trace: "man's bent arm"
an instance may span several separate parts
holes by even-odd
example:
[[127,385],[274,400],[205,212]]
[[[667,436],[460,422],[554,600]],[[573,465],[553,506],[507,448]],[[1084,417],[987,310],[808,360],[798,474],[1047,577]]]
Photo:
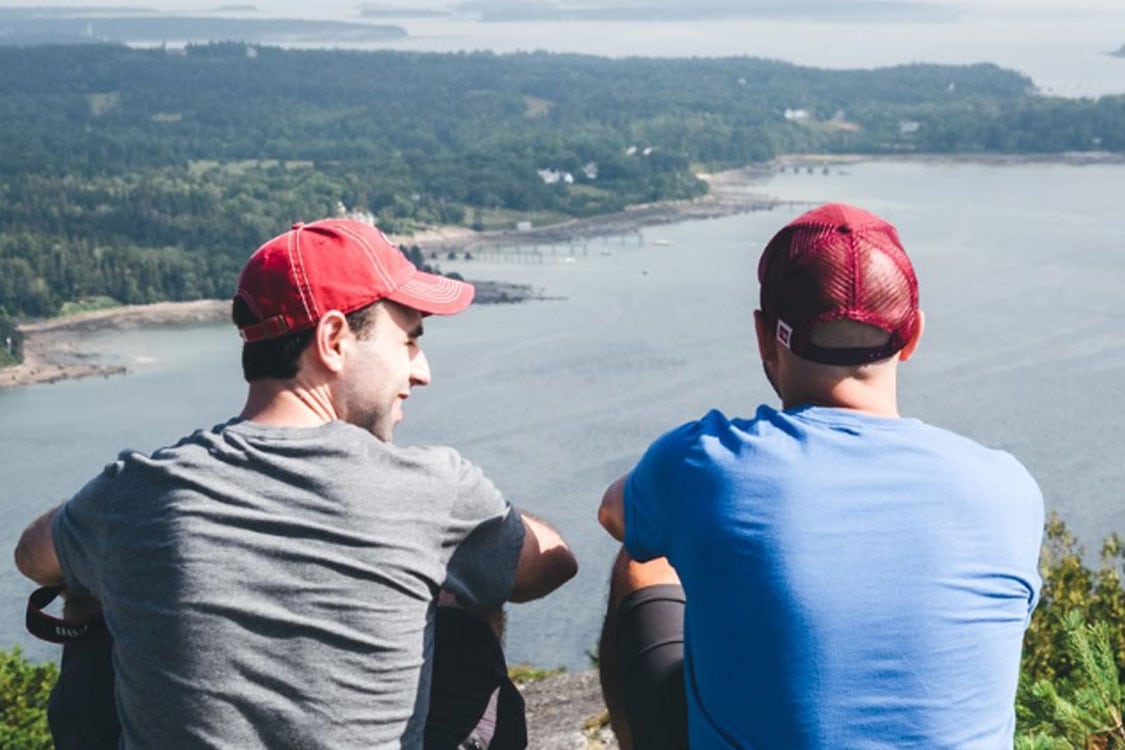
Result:
[[576,559],[559,533],[543,521],[525,513],[520,513],[526,531],[517,567],[510,602],[524,602],[543,597],[560,586],[576,574],[578,567]]
[[23,532],[15,550],[15,558],[16,566],[22,574],[41,585],[59,585],[65,582],[54,544],[52,531],[54,518],[60,508],[55,508],[42,515],[30,524]]
[[598,521],[606,530],[609,534],[619,541],[624,541],[625,530],[624,507],[624,487],[629,475],[624,475],[612,483],[605,491],[598,513]]

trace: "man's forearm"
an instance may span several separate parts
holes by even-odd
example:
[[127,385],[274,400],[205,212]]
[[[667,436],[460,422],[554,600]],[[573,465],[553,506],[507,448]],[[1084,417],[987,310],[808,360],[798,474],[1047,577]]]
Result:
[[53,519],[59,508],[55,508],[36,519],[23,532],[15,550],[15,563],[21,573],[41,585],[58,585],[64,583],[62,571],[54,546],[52,531]]

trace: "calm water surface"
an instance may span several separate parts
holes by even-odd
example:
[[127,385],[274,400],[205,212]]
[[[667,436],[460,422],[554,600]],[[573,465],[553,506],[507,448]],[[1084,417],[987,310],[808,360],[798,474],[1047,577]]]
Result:
[[[1125,441],[1125,259],[1118,201],[1125,190],[1125,166],[984,165],[874,162],[843,167],[830,175],[778,174],[759,189],[792,203],[774,211],[646,229],[644,245],[612,239],[560,250],[541,265],[461,263],[455,268],[472,277],[526,281],[559,299],[509,306],[476,307],[453,319],[429,319],[424,342],[435,381],[412,396],[396,438],[400,443],[450,443],[481,465],[513,502],[554,522],[570,540],[583,565],[579,577],[546,601],[511,607],[508,646],[512,659],[582,668],[598,634],[613,544],[595,523],[595,509],[604,485],[627,470],[657,434],[712,407],[745,414],[772,397],[756,359],[751,319],[757,293],[754,271],[760,247],[779,226],[814,201],[845,200],[862,204],[895,222],[918,268],[928,327],[920,351],[902,370],[902,411],[1016,453],[1039,480],[1051,509],[1058,510],[1091,548],[1111,531],[1125,531],[1120,454]],[[148,451],[238,411],[244,391],[237,365],[238,339],[226,325],[117,332],[92,337],[89,343],[131,366],[130,375],[0,391],[0,550],[11,550],[20,529],[47,506],[65,498],[125,446]],[[22,603],[31,586],[8,565],[0,566],[0,645],[17,643],[39,658],[54,657],[56,649],[36,643],[22,633]]]

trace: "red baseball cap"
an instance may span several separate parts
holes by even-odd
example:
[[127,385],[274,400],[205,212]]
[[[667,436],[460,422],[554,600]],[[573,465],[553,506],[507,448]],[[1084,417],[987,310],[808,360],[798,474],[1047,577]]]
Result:
[[471,284],[420,271],[376,228],[359,221],[339,219],[327,219],[307,224],[297,223],[287,232],[268,241],[253,254],[241,272],[235,298],[243,300],[260,322],[239,329],[244,342],[280,338],[314,327],[326,311],[335,310],[346,314],[385,298],[427,314],[456,314],[471,304],[475,291]]
[[[894,227],[879,217],[860,208],[843,204],[827,204],[801,215],[779,231],[765,247],[757,270],[761,287],[760,306],[768,325],[774,328],[778,340],[800,358],[824,364],[856,365],[885,359],[899,352],[913,337],[917,326],[918,292],[917,278]],[[852,320],[887,331],[890,337],[884,345],[875,347],[832,348],[813,345],[810,335],[818,325],[836,320]]]

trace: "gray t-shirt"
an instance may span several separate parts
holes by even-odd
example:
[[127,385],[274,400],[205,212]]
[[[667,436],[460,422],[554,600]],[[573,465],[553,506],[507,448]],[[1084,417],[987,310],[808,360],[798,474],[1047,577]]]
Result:
[[123,747],[420,748],[428,701],[434,598],[443,583],[478,609],[493,609],[509,597],[524,533],[520,517],[478,469],[449,447],[398,448],[342,421],[315,428],[277,428],[236,420],[191,436],[150,456],[126,452],[61,508],[54,525],[54,543],[69,587],[100,598],[112,636]]

